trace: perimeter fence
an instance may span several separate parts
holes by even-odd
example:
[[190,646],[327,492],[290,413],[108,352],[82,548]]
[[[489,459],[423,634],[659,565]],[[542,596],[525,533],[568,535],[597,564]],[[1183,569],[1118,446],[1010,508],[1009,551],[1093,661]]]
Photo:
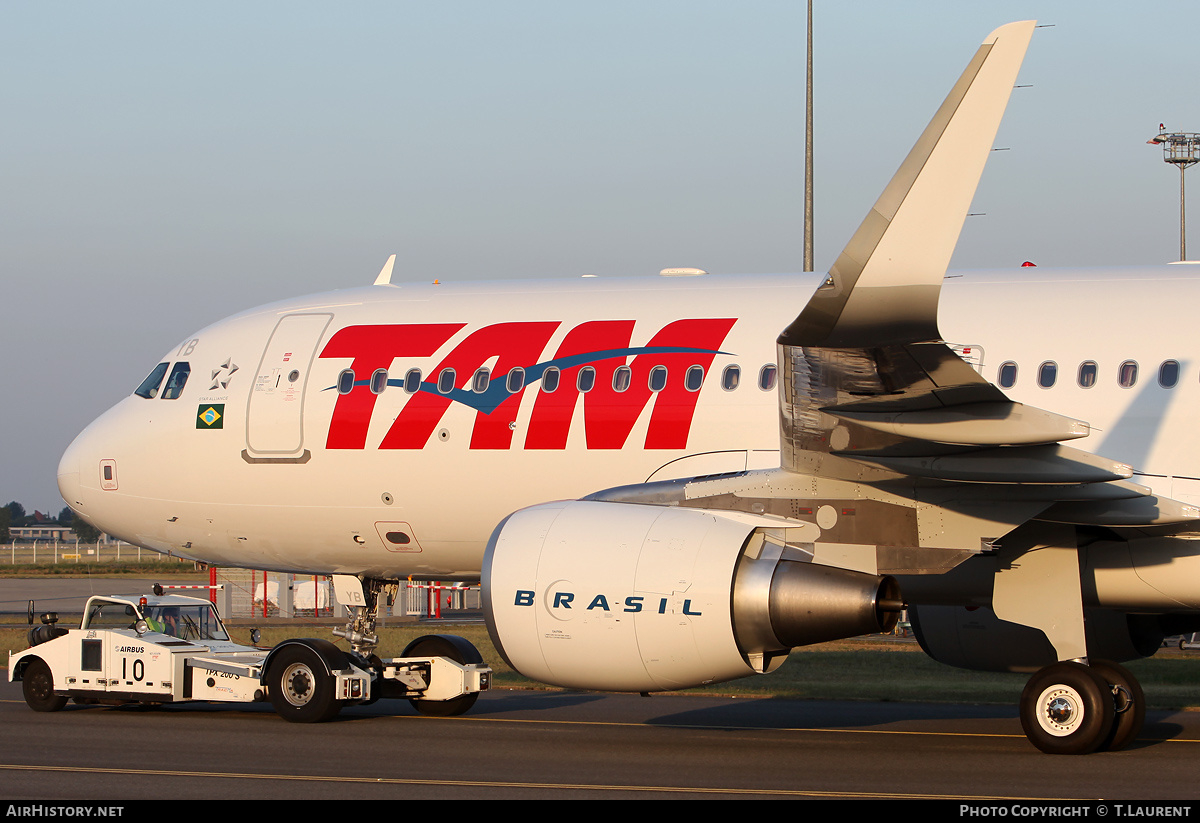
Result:
[[121,541],[103,540],[90,543],[76,540],[39,540],[30,541],[13,541],[0,544],[0,565],[35,564],[81,564],[125,561],[174,562],[193,564],[193,561],[173,557]]
[[[224,618],[239,620],[267,618],[347,619],[348,611],[336,603],[331,578],[324,576],[301,575],[246,569],[209,567],[210,585],[222,587],[211,591],[213,600]],[[457,619],[482,609],[479,585],[453,582],[429,582],[401,581],[395,601],[381,606],[378,621],[385,626],[388,618],[410,620],[414,618]]]
[[[330,578],[326,576],[298,575],[247,569],[208,567],[211,585],[221,584],[221,589],[209,591],[208,586],[198,586],[188,593],[211,598],[225,619],[282,618],[315,618],[344,620],[347,612],[336,603]],[[202,571],[204,566],[191,560],[173,557],[128,543],[106,540],[90,543],[75,541],[36,540],[0,544],[0,565],[93,564],[144,561],[189,564]],[[478,583],[401,581],[395,600],[380,609],[380,620],[422,618],[471,619],[482,607]],[[175,585],[164,578],[164,585]]]

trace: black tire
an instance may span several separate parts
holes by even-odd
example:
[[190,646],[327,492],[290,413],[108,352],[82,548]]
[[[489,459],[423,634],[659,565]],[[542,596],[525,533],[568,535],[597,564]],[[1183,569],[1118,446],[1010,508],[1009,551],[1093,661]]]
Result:
[[[477,649],[465,639],[446,635],[429,635],[414,640],[403,652],[403,657],[445,657],[461,664],[481,664],[483,660]],[[424,700],[416,698],[409,698],[410,704],[420,713],[427,716],[442,717],[458,716],[470,710],[478,699],[478,691],[444,701]]]
[[341,710],[341,705],[334,697],[334,682],[320,656],[314,650],[302,645],[289,645],[278,652],[271,662],[267,680],[269,697],[277,715],[291,722],[302,723],[323,722],[332,719]]
[[1086,754],[1097,750],[1108,741],[1113,731],[1115,711],[1111,690],[1101,675],[1087,666],[1073,662],[1061,662],[1042,669],[1033,675],[1022,693],[1020,711],[1022,726],[1028,739],[1041,751],[1052,754]]
[[68,698],[64,696],[56,695],[53,690],[53,677],[49,667],[42,659],[36,658],[25,667],[22,676],[22,685],[24,698],[28,706],[35,711],[42,712],[53,712],[61,710],[67,704]]
[[1115,719],[1108,739],[1100,746],[1099,751],[1118,751],[1124,748],[1135,739],[1143,727],[1146,709],[1144,693],[1139,683],[1132,673],[1115,662],[1104,660],[1098,660],[1090,662],[1090,668],[1098,673],[1109,686],[1114,702]]

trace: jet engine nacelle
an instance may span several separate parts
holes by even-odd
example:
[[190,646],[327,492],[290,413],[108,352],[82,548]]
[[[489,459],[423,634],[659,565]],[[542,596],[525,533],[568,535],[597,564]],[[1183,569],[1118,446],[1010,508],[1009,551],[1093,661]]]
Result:
[[[971,607],[940,605],[909,605],[909,615],[914,633],[923,650],[932,658],[944,664],[967,669],[991,671],[1032,672],[1059,661],[1054,648],[1042,631],[1000,620],[989,606]],[[1085,628],[1089,657],[1116,661],[1126,661],[1152,655],[1160,646],[1170,627],[1161,616],[1128,614],[1110,609],[1085,609]]]
[[791,647],[890,629],[900,603],[894,579],[814,563],[801,538],[811,534],[802,528],[783,529],[780,522],[741,513],[610,502],[567,501],[519,510],[500,524],[491,536],[483,564],[484,611],[494,644],[511,667],[533,679],[570,688],[641,692],[682,689],[777,669]]

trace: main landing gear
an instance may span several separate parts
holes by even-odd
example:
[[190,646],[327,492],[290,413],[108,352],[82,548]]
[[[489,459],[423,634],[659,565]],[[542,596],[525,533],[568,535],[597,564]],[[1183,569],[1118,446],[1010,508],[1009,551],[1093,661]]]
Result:
[[1124,747],[1134,739],[1143,725],[1145,714],[1144,694],[1136,679],[1127,669],[1113,662],[1097,660],[1088,665],[1075,662],[1060,662],[1044,668],[1033,675],[1023,691],[1020,706],[1020,717],[1026,736],[1041,751],[1053,754],[1085,754],[1097,751],[1115,751]]

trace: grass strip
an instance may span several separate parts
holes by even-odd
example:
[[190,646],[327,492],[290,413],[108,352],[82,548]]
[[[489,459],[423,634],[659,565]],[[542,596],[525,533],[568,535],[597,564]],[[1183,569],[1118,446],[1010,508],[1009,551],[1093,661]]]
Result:
[[[939,664],[923,654],[915,643],[859,638],[796,649],[776,672],[688,690],[692,693],[821,700],[845,700],[1016,705],[1028,675],[964,670]],[[1200,709],[1200,654],[1161,649],[1154,657],[1125,664],[1139,679],[1146,693],[1148,708],[1169,710]],[[494,671],[493,687],[541,689],[553,688],[528,679],[509,668],[497,654],[484,626],[477,624],[438,625],[414,624],[382,628],[378,653],[383,658],[400,656],[410,641],[424,634],[458,634],[475,644]],[[314,637],[334,640],[344,649],[347,643],[330,635],[328,623],[308,624],[298,622],[284,626],[263,626],[260,645],[269,647],[292,637]],[[0,628],[0,649],[19,651],[27,647],[24,628]],[[249,625],[230,627],[234,641],[248,643]]]

